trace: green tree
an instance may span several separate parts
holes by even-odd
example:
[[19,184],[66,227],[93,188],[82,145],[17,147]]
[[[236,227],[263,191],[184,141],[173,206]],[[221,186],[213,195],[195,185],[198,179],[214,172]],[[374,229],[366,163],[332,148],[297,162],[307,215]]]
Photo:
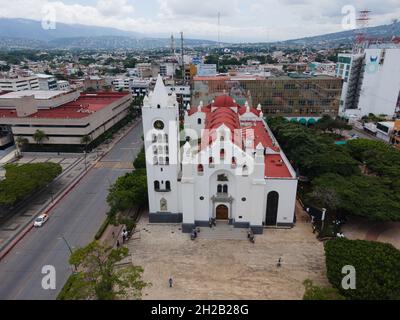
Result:
[[135,160],[133,164],[134,164],[135,169],[146,169],[146,159],[145,152],[144,148],[143,148]]
[[62,173],[62,168],[59,164],[49,163],[38,163],[34,164],[29,164],[19,165],[9,164],[5,166],[6,172],[5,179],[0,182],[0,206],[6,207],[15,205],[19,202],[28,197],[33,193],[49,184],[52,180]]
[[[334,287],[338,289],[340,293],[348,299],[357,300],[400,300],[400,251],[391,245],[383,243],[358,240],[337,239],[326,242],[325,247],[327,271],[327,275],[329,280]],[[356,289],[343,290],[342,281],[344,276],[342,272],[343,266],[354,266],[356,273]]]
[[43,144],[44,141],[49,140],[48,136],[41,130],[36,130],[36,131],[33,135],[33,137],[34,141],[38,144]]
[[119,178],[116,182],[111,188],[108,196],[107,201],[111,208],[110,213],[113,214],[117,213],[118,211],[122,211],[133,208],[135,205],[140,207],[147,204],[148,200],[147,185],[147,180],[146,171],[143,169],[139,169],[135,171]]
[[70,284],[68,292],[64,294],[64,299],[76,300],[87,299],[108,300],[125,299],[129,291],[130,298],[140,299],[143,289],[148,285],[142,279],[143,268],[136,266],[125,267],[121,268],[117,267],[118,263],[128,256],[129,250],[125,247],[121,247],[117,249],[106,247],[95,241],[87,246],[76,250],[71,255],[69,261],[70,264],[77,267],[79,271],[74,277],[73,283]]
[[92,141],[92,139],[90,135],[84,135],[81,139],[81,144],[85,146],[85,152],[87,152],[87,148],[88,146]]

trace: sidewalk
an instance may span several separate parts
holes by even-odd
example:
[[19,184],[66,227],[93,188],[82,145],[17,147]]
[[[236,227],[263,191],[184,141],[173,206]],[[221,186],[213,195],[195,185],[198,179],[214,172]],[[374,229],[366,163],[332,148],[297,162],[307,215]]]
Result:
[[396,247],[396,248],[400,249],[400,222],[371,222],[365,219],[360,218],[356,217],[351,217],[347,223],[342,227],[342,231],[346,237],[346,238],[354,240],[358,239],[361,240],[376,241],[385,243],[389,243]]
[[79,155],[67,154],[51,154],[45,153],[41,154],[37,153],[34,154],[28,153],[16,163],[24,164],[22,163],[52,162],[59,163],[63,168],[63,173],[52,182],[49,187],[40,193],[35,199],[35,201],[24,206],[15,214],[0,226],[0,253],[3,254],[3,251],[9,251],[10,247],[20,240],[32,227],[33,222],[37,215],[50,211],[91,169],[95,167],[108,152],[131,130],[141,121],[139,120],[134,122],[131,126],[121,129],[119,133],[115,134],[112,142],[98,147],[86,156],[86,166],[83,154]]

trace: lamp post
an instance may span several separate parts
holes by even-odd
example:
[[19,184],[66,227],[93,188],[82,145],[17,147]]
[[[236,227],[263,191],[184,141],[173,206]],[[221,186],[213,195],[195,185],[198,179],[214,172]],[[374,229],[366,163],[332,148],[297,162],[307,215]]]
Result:
[[[61,237],[61,238],[65,243],[68,249],[69,250],[71,255],[73,254],[73,251],[71,247],[68,242],[62,234]],[[76,274],[77,270],[77,267],[78,266],[74,265],[74,271]]]

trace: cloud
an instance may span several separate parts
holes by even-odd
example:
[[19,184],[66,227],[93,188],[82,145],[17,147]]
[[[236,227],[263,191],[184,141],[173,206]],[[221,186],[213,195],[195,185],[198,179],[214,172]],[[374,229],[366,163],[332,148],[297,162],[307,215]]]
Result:
[[284,40],[333,32],[342,31],[342,7],[349,4],[355,6],[357,10],[368,8],[373,11],[371,25],[390,23],[392,18],[400,18],[400,11],[399,0],[340,0],[332,1],[310,0],[146,0],[146,4],[141,0],[75,0],[30,0],[28,5],[26,0],[0,0],[0,17],[19,18],[42,20],[43,16],[42,9],[46,4],[50,4],[55,8],[58,22],[111,27],[147,34],[167,35],[184,31],[186,37],[218,40],[217,13],[221,12],[221,23],[220,32],[222,41],[240,41],[247,42]]
[[203,18],[210,18],[215,19],[219,13],[225,17],[234,15],[240,13],[239,6],[239,0],[203,0],[199,1],[177,0],[158,0],[160,7],[160,12],[161,16],[172,18],[173,17],[178,17]]
[[100,13],[106,16],[114,16],[119,17],[128,16],[134,13],[135,10],[133,6],[128,3],[127,0],[99,0],[97,3],[97,8]]

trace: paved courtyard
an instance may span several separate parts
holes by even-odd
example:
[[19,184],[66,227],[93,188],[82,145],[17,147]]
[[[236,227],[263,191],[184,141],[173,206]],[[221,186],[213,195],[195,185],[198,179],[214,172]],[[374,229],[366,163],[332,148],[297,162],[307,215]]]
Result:
[[[257,236],[255,244],[250,243],[244,235],[244,240],[216,240],[207,239],[205,229],[203,239],[201,232],[197,241],[191,241],[189,235],[181,233],[180,225],[148,225],[148,217],[144,216],[138,224],[139,233],[135,234],[129,245],[133,263],[144,267],[144,280],[153,284],[144,290],[143,299],[158,299],[162,300],[173,299],[214,299],[218,300],[227,299],[233,300],[246,299],[271,299],[275,300],[290,299],[302,299],[304,291],[303,281],[308,278],[321,285],[328,285],[326,274],[323,244],[317,240],[312,233],[310,225],[300,219],[295,228],[287,230],[266,229],[264,235]],[[171,276],[174,281],[174,288],[168,288],[168,280]],[[282,268],[277,268],[277,260],[282,257]]]

